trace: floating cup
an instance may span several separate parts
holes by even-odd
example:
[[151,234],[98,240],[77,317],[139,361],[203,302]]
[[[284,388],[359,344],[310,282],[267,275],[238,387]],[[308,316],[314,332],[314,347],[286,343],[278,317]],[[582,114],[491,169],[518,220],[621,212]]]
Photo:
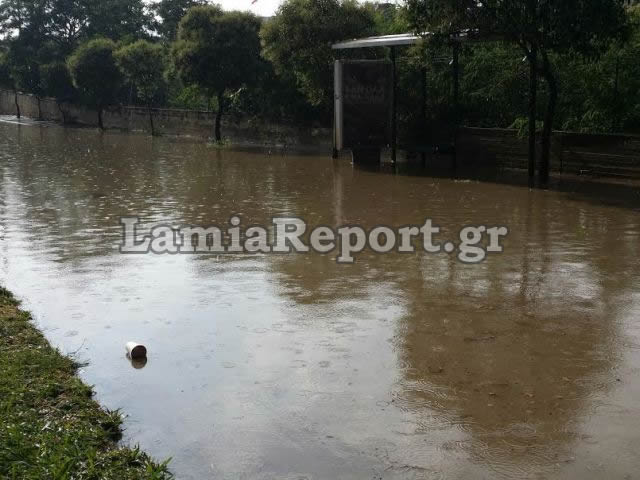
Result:
[[128,342],[126,345],[127,355],[133,360],[145,359],[147,354],[147,350],[145,346],[142,345],[135,342]]

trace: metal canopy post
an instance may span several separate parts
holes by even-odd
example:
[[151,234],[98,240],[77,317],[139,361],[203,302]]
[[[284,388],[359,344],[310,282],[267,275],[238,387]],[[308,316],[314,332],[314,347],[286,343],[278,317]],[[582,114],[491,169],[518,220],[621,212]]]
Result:
[[397,74],[396,51],[395,47],[391,45],[392,75],[392,105],[391,148],[392,150],[391,155],[392,163],[395,164],[397,159]]
[[537,94],[537,50],[534,45],[531,51],[531,58],[529,59],[530,67],[529,105],[529,133],[528,146],[528,168],[529,186],[534,188],[535,180],[536,148],[536,126]]
[[[422,93],[421,124],[421,135],[425,135],[427,127],[427,70],[425,66],[421,70],[421,89]],[[425,168],[426,166],[426,151],[421,152],[422,167]]]
[[453,50],[453,60],[452,64],[454,81],[453,86],[454,108],[454,132],[453,166],[454,172],[457,168],[457,141],[460,118],[459,98],[460,82],[459,53],[460,45],[458,41],[454,39]]

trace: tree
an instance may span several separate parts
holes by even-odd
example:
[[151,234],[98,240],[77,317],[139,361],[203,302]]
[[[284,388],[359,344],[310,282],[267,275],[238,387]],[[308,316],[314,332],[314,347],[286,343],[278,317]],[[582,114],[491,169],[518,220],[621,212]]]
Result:
[[7,60],[14,85],[14,91],[16,95],[16,106],[18,111],[17,90],[23,90],[34,94],[38,104],[38,117],[42,118],[40,104],[42,93],[38,64],[40,51],[46,44],[46,32],[48,0],[2,0],[0,4],[0,35],[4,36],[8,47]]
[[325,113],[330,112],[333,83],[333,66],[334,54],[331,48],[332,44],[342,40],[375,34],[375,20],[372,10],[360,6],[353,0],[286,0],[279,8],[275,17],[265,23],[261,33],[264,46],[264,56],[272,62],[278,74],[292,79],[311,104],[321,107]]
[[532,68],[532,73],[539,73],[545,81],[548,92],[548,100],[544,120],[540,169],[541,183],[546,184],[549,177],[551,140],[559,94],[556,68],[552,61],[552,53],[576,52],[585,55],[594,54],[606,47],[607,43],[625,30],[626,19],[623,0],[564,0],[560,1],[540,0],[486,0],[482,2],[470,0],[408,0],[408,6],[414,29],[422,32],[433,27],[439,32],[454,33],[463,28],[478,29],[481,34],[499,36],[518,45],[525,55]]
[[144,101],[148,111],[152,136],[155,134],[152,111],[151,107],[154,98],[162,88],[164,84],[165,56],[162,45],[154,44],[144,40],[140,40],[136,42],[123,47],[115,52],[115,59],[123,75],[136,89],[139,97]]
[[26,42],[21,36],[10,41],[8,57],[11,71],[11,75],[15,83],[16,89],[31,93],[35,96],[38,108],[38,119],[42,120],[41,101],[43,91],[39,63],[40,53],[33,44]]
[[101,37],[111,38],[115,41],[125,38],[138,39],[147,37],[153,22],[146,10],[144,2],[140,0],[84,0],[89,2],[90,7],[88,13],[88,25],[86,29],[86,38]]
[[2,0],[0,3],[0,36],[12,38],[22,36],[28,37],[33,40],[39,40],[43,38],[47,21],[47,9],[49,0]]
[[18,101],[17,90],[14,79],[13,79],[9,60],[7,54],[3,52],[0,52],[0,88],[12,90],[14,94],[14,100],[16,108],[16,114],[18,119],[22,118],[21,117],[21,113]]
[[91,0],[56,0],[51,6],[49,13],[48,34],[50,38],[58,44],[64,55],[72,53],[79,43],[87,34],[91,21],[93,8],[95,1]]
[[100,129],[104,129],[102,114],[104,108],[115,100],[122,77],[114,57],[115,43],[107,39],[95,39],[80,46],[69,59],[68,64],[75,86],[79,91],[86,103],[98,111],[98,125]]
[[40,76],[42,80],[43,91],[45,95],[55,98],[59,110],[63,119],[63,124],[67,123],[66,113],[62,107],[63,103],[72,101],[74,94],[74,90],[72,78],[67,65],[61,62],[50,63],[40,66]]
[[176,38],[179,24],[181,20],[186,14],[189,9],[196,6],[201,6],[206,4],[206,0],[161,0],[150,7],[160,21],[156,22],[155,29],[166,42],[173,42]]
[[260,41],[259,37],[260,23],[257,17],[249,13],[233,12],[225,13],[217,6],[193,7],[180,22],[178,38],[172,49],[176,69],[186,85],[197,85],[211,97],[216,96],[218,103],[214,134],[217,142],[221,141],[221,121],[225,106],[225,92],[231,89],[238,89],[244,85],[253,83],[260,65]]

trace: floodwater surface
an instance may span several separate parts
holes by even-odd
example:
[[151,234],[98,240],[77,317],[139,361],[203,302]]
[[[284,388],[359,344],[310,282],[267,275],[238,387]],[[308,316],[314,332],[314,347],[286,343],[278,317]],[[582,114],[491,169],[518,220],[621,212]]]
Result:
[[[640,468],[640,226],[637,191],[626,187],[622,201],[602,200],[585,187],[576,191],[534,191],[518,186],[389,174],[355,169],[345,160],[235,152],[184,141],[58,127],[1,123],[0,128],[0,281],[23,300],[52,343],[89,364],[80,372],[104,406],[127,413],[125,442],[139,445],[160,460],[172,456],[171,468],[179,479],[491,479],[500,478],[636,479]],[[428,216],[450,233],[470,224],[505,225],[510,229],[503,254],[493,254],[480,265],[465,265],[448,255],[360,253],[354,265],[338,265],[333,255],[120,255],[121,215],[139,216],[144,223],[225,224],[232,214],[240,214],[244,224],[269,224],[273,216],[300,216],[313,225],[420,225]],[[147,365],[136,370],[125,357],[124,344],[131,340],[144,342],[150,351]]]

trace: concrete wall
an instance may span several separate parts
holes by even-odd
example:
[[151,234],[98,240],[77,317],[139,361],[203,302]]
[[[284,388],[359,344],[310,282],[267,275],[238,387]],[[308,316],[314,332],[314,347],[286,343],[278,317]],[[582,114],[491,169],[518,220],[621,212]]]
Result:
[[[239,143],[299,146],[331,152],[333,131],[325,128],[305,128],[288,125],[269,124],[247,119],[238,119],[228,116],[223,118],[223,136]],[[157,133],[172,135],[186,135],[205,138],[213,136],[213,127],[215,119],[215,112],[172,109],[153,109],[154,125]],[[124,106],[108,108],[103,114],[103,121],[105,128],[133,131],[150,131],[149,115],[146,108]],[[62,106],[68,122],[88,126],[97,126],[97,112],[79,106],[66,104]],[[62,114],[54,99],[44,98],[40,100],[41,120],[62,122]],[[18,101],[22,115],[29,118],[38,118],[38,102],[35,96],[28,94],[18,94]],[[0,115],[15,115],[16,111],[13,92],[0,90]]]

